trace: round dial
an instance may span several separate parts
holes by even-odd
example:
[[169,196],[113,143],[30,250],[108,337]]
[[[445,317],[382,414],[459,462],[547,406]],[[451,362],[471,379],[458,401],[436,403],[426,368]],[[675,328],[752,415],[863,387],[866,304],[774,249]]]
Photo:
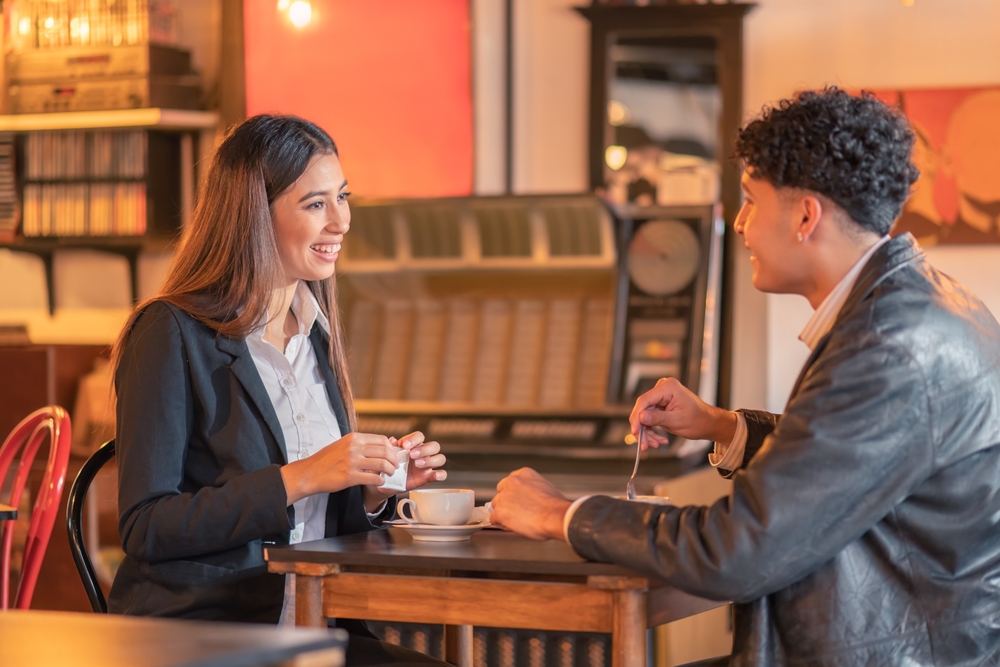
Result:
[[655,220],[642,225],[631,240],[628,250],[628,269],[631,280],[640,289],[648,294],[660,296],[676,293],[690,284],[697,272],[700,254],[698,238],[690,227],[682,222],[670,220]]

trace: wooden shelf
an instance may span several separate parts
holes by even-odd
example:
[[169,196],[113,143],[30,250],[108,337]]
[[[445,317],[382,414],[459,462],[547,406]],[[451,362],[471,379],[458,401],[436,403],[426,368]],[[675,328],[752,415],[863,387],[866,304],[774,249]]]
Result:
[[219,121],[219,114],[213,111],[182,110],[153,108],[119,110],[0,115],[0,132],[22,132],[41,131],[131,128],[155,128],[167,130],[207,130],[215,128]]
[[8,248],[16,250],[37,251],[47,251],[63,248],[79,248],[84,247],[98,249],[102,248],[115,249],[160,249],[170,247],[176,240],[171,237],[163,237],[151,235],[91,235],[87,236],[44,236],[20,237],[7,241],[0,241],[0,247]]

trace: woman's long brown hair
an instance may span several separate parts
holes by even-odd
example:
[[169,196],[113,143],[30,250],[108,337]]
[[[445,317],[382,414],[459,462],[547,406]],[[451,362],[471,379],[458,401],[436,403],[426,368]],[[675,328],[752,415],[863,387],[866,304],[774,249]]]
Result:
[[[339,154],[333,140],[317,125],[293,116],[256,115],[232,129],[217,149],[192,219],[183,231],[179,246],[160,293],[138,305],[131,313],[112,351],[112,371],[116,372],[132,327],[145,308],[154,301],[168,302],[225,337],[243,338],[256,328],[264,316],[280,272],[271,214],[272,203],[302,175],[314,155]],[[308,285],[330,323],[329,357],[352,431],[357,425],[336,295],[335,276],[323,281],[309,281]]]

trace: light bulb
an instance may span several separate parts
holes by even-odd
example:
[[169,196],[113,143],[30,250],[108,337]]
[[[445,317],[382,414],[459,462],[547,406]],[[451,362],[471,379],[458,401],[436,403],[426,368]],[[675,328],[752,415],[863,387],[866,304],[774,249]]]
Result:
[[627,106],[621,102],[616,100],[611,100],[608,104],[608,116],[610,124],[614,126],[618,126],[626,124],[631,121],[631,113]]
[[54,18],[50,16],[45,19],[44,23],[44,27],[47,29],[52,29],[54,26]]
[[297,0],[289,6],[289,17],[292,23],[298,28],[302,28],[310,23],[312,16],[311,3],[305,0]]
[[625,147],[617,145],[612,145],[607,147],[605,157],[607,165],[613,170],[620,170],[625,164],[629,153]]
[[19,20],[18,24],[18,28],[19,34],[24,35],[29,35],[31,28],[31,21],[29,17],[24,17]]

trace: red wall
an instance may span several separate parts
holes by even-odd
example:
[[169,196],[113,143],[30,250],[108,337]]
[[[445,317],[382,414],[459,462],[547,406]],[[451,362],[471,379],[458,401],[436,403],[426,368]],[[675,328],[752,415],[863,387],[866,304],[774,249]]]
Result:
[[303,29],[295,28],[277,8],[277,0],[244,0],[247,108],[249,115],[266,112],[292,113],[317,123],[335,139],[352,192],[361,197],[466,195],[472,192],[473,164],[469,3],[465,0],[312,0],[312,22]]

